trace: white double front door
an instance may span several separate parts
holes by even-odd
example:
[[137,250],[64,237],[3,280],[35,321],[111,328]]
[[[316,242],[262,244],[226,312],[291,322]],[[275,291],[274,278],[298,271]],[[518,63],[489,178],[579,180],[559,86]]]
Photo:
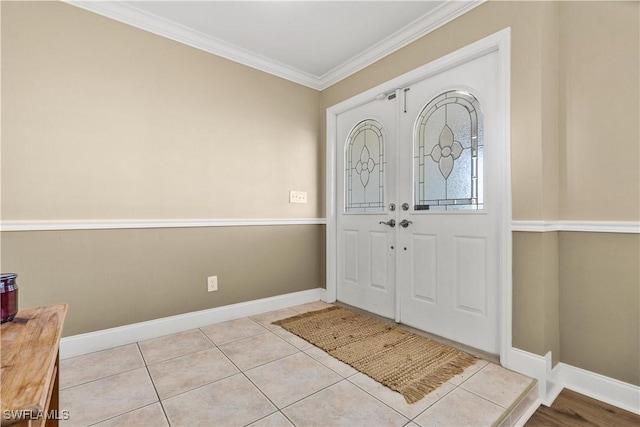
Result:
[[499,266],[498,245],[500,196],[498,192],[500,172],[498,134],[498,52],[492,52],[398,90],[339,115],[337,119],[337,300],[400,322],[494,354],[499,352],[498,276]]

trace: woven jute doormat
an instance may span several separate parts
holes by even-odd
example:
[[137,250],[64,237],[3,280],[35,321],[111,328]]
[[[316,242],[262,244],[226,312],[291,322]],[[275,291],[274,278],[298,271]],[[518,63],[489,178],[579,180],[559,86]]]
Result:
[[462,373],[465,368],[475,363],[477,358],[459,350],[382,322],[371,317],[340,307],[334,306],[322,310],[310,312],[273,322],[325,351],[384,385],[402,394],[408,403],[415,403],[455,375]]

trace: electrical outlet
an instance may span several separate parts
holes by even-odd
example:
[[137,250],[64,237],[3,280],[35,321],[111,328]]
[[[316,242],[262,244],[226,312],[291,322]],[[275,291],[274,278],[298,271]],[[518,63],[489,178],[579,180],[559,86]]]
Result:
[[307,202],[307,192],[301,191],[290,191],[290,195],[289,200],[290,203],[297,203],[306,204]]
[[207,280],[208,292],[218,291],[218,280],[217,276],[209,276]]

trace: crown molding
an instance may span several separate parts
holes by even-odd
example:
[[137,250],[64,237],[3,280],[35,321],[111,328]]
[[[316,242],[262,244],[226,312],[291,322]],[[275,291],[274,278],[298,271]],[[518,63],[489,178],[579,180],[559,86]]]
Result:
[[62,0],[63,2],[178,42],[225,58],[244,65],[317,90],[323,90],[368,66],[485,2],[487,0],[474,0],[467,2],[449,0],[430,12],[420,17],[408,25],[352,59],[321,76],[317,76],[257,54],[150,13],[141,10],[133,6],[116,1]]
[[319,78],[319,86],[324,89],[348,77],[433,31],[485,2],[487,0],[473,0],[468,2],[448,0],[438,7],[415,20],[406,26],[350,60],[330,71]]
[[219,39],[207,35],[192,29],[118,1],[63,0],[63,2],[129,25],[224,58],[317,90],[322,90],[319,86],[317,77],[292,67],[251,52]]

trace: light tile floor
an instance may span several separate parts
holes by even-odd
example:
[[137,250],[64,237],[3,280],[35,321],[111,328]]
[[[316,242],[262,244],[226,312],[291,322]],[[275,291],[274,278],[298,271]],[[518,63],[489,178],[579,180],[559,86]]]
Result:
[[483,360],[470,367],[415,404],[408,405],[403,397],[271,322],[307,311],[327,307],[327,303],[317,302],[205,327],[63,360],[60,367],[60,409],[69,410],[70,419],[62,422],[62,426],[298,426],[363,426],[512,425],[535,399],[536,388],[533,380]]

